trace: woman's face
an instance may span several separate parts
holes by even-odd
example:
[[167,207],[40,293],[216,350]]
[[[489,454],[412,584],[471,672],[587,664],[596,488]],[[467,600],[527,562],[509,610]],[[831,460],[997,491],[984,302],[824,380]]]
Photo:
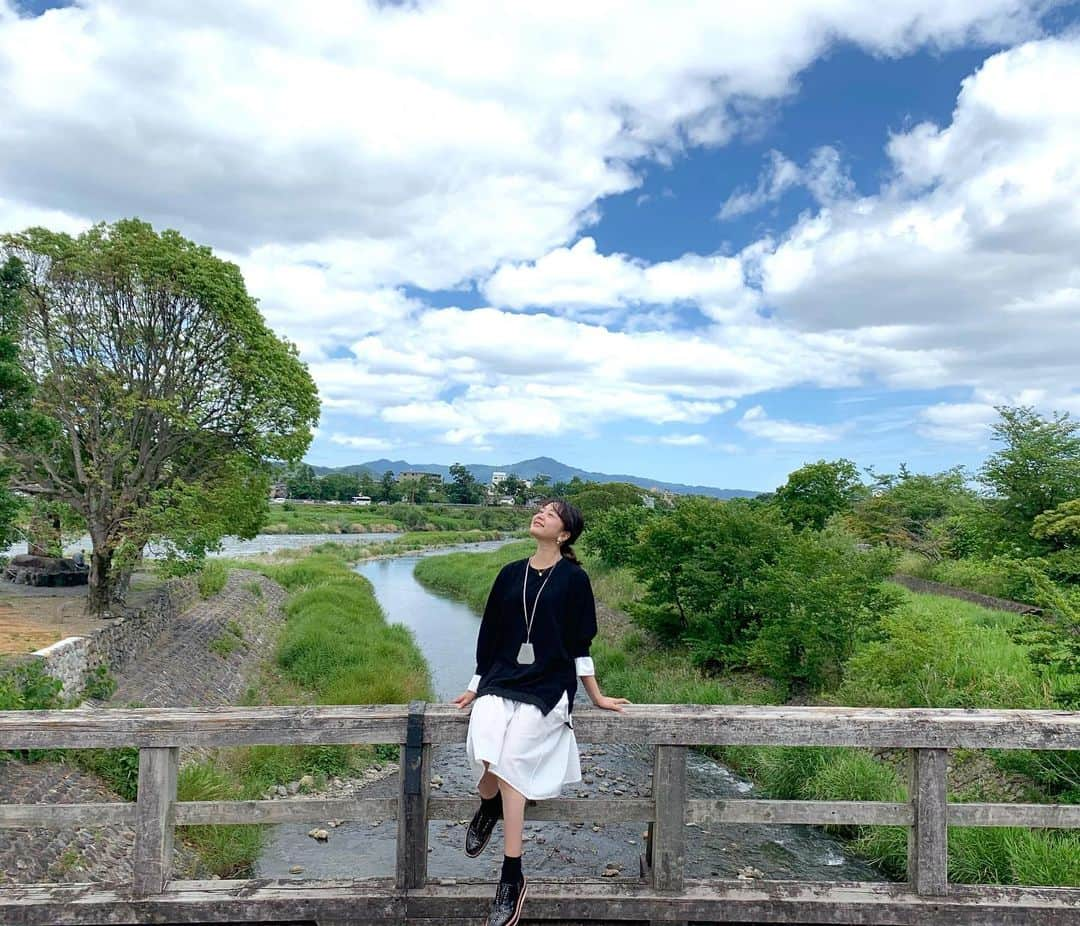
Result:
[[566,529],[554,505],[548,504],[538,511],[533,517],[530,524],[530,533],[535,539],[551,541],[556,543],[568,536]]

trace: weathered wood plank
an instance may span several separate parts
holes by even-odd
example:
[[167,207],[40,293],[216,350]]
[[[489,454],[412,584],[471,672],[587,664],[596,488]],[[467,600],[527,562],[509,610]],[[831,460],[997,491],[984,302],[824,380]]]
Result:
[[659,891],[680,891],[683,885],[685,865],[685,819],[687,788],[686,746],[657,746],[655,750],[652,786],[655,809],[655,815],[652,829],[650,858],[653,877],[653,887]]
[[[804,745],[915,748],[983,748],[1080,749],[1080,711],[1009,711],[803,707],[664,705],[631,705],[616,718],[610,712],[584,707],[574,713],[579,741],[601,743],[630,741],[667,745]],[[248,708],[81,710],[0,712],[0,748],[75,748],[120,746],[226,746],[279,743],[403,743],[405,734],[407,707],[398,705],[354,706],[289,706]],[[468,714],[451,705],[430,704],[426,712],[425,743],[463,743],[467,732]]]
[[911,826],[913,820],[912,805],[905,803],[850,801],[817,801],[730,799],[695,799],[687,801],[686,823],[773,823],[798,824],[895,825]]
[[177,802],[175,809],[175,825],[284,823],[282,822],[310,822],[333,819],[349,822],[372,822],[396,819],[398,801],[394,798],[366,798],[354,800],[344,799],[315,800],[317,799]]
[[[532,821],[557,821],[571,823],[605,823],[638,822],[645,823],[652,820],[655,808],[652,800],[644,798],[616,798],[600,799],[556,798],[525,805],[525,819]],[[428,820],[457,820],[470,818],[476,809],[477,801],[472,798],[453,798],[431,797],[428,803]]]
[[0,804],[0,828],[31,827],[63,827],[77,825],[85,826],[115,824],[134,825],[136,817],[136,805],[132,803],[113,803],[36,804]]
[[1008,826],[1050,828],[1080,828],[1080,805],[986,803],[948,804],[948,824],[954,826]]
[[179,749],[175,747],[160,748],[142,748],[139,753],[139,770],[136,808],[135,841],[133,853],[133,887],[138,895],[155,894],[161,891],[171,874],[174,834],[174,808],[176,799]]
[[406,742],[401,751],[399,803],[396,862],[396,883],[399,888],[409,889],[423,886],[427,878],[428,821],[427,812],[430,789],[431,744],[424,745],[425,702],[411,702]]
[[[1076,926],[1080,921],[1076,890],[955,885],[947,897],[921,897],[902,884],[881,883],[760,881],[687,881],[683,895],[671,895],[634,882],[585,881],[569,885],[560,880],[530,879],[527,920],[625,920],[867,924],[993,924],[997,926]],[[17,886],[0,893],[0,922],[14,926],[82,926],[110,924],[304,921],[391,922],[404,916],[447,924],[459,919],[482,920],[495,885],[486,881],[432,882],[405,895],[385,879],[364,880],[171,882],[164,894],[139,899],[126,891],[90,884]]]
[[938,749],[912,750],[910,770],[910,792],[913,809],[913,825],[909,832],[908,855],[908,874],[911,885],[919,895],[942,896],[948,893],[947,808],[946,778],[947,766],[947,751]]

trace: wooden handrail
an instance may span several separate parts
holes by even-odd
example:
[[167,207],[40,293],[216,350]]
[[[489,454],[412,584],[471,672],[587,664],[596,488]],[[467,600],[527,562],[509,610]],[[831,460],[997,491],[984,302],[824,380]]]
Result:
[[[1080,712],[664,705],[631,705],[624,715],[587,709],[575,712],[577,738],[588,743],[635,742],[656,747],[652,798],[554,799],[526,809],[530,819],[648,823],[643,870],[655,895],[686,899],[686,891],[700,890],[685,879],[685,824],[710,822],[896,825],[909,827],[909,877],[913,897],[944,898],[952,892],[947,877],[947,826],[1080,827],[1080,807],[1070,805],[948,804],[945,796],[948,748],[1012,748],[1069,750],[1080,748]],[[140,755],[137,803],[0,805],[0,828],[125,822],[137,830],[130,900],[162,896],[170,890],[174,825],[260,823],[326,819],[356,820],[397,819],[398,847],[395,889],[405,894],[427,891],[427,833],[429,820],[458,819],[470,815],[476,800],[430,796],[431,747],[465,740],[468,716],[451,705],[417,702],[407,705],[37,711],[0,712],[0,749],[138,746]],[[263,744],[399,743],[402,747],[399,797],[278,801],[176,801],[178,751],[181,746],[218,747]],[[689,799],[686,784],[686,755],[688,745],[762,745],[886,747],[908,749],[912,760],[909,802]],[[1056,891],[1054,904],[1073,896],[1080,915],[1080,891]],[[9,887],[0,887],[1,910]]]

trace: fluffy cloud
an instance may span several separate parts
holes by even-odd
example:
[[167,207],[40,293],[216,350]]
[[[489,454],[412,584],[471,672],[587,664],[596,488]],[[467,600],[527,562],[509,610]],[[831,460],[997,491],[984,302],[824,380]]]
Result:
[[828,426],[809,424],[770,418],[762,406],[758,405],[747,410],[738,422],[738,427],[751,435],[780,443],[811,444],[826,442],[838,439],[845,431],[845,426]]
[[559,2],[538,7],[490,2],[383,4],[334,0],[317,9],[251,0],[178,4],[164,0],[89,0],[33,18],[19,18],[11,0],[0,0],[0,89],[6,108],[0,128],[0,192],[38,208],[98,219],[135,213],[237,253],[276,243],[296,247],[336,241],[340,259],[364,268],[380,287],[411,283],[432,289],[485,273],[500,262],[531,259],[573,237],[601,197],[634,187],[636,158],[670,159],[687,145],[723,143],[739,126],[731,101],[774,100],[792,92],[793,78],[833,41],[848,39],[876,53],[899,54],[925,44],[948,45],[970,40],[1011,41],[1035,30],[1034,4],[1013,0],[901,0],[872,8],[856,0],[776,0],[782,15],[765,15],[760,4],[643,3],[632,6]]
[[1080,99],[1059,89],[1080,83],[1080,41],[1076,37],[1032,42],[991,57],[964,82],[950,126],[922,125],[894,137],[888,145],[896,176],[878,195],[848,199],[801,221],[781,241],[764,243],[749,259],[761,281],[762,300],[776,309],[779,322],[803,331],[847,331],[869,349],[891,348],[897,356],[937,356],[930,366],[882,366],[882,373],[894,385],[928,387],[956,384],[1012,390],[1043,388],[1060,392],[1062,384],[1077,382],[1076,344],[1080,344],[1080,270],[1076,262],[1080,224]]

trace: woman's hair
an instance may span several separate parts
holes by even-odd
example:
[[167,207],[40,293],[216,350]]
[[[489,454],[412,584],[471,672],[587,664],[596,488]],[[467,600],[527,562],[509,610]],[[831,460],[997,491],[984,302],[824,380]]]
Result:
[[580,510],[562,498],[549,498],[541,501],[539,505],[541,509],[549,505],[553,506],[564,526],[564,529],[570,533],[570,537],[560,545],[561,554],[566,558],[575,563],[579,562],[571,545],[577,540],[584,528],[584,519]]

